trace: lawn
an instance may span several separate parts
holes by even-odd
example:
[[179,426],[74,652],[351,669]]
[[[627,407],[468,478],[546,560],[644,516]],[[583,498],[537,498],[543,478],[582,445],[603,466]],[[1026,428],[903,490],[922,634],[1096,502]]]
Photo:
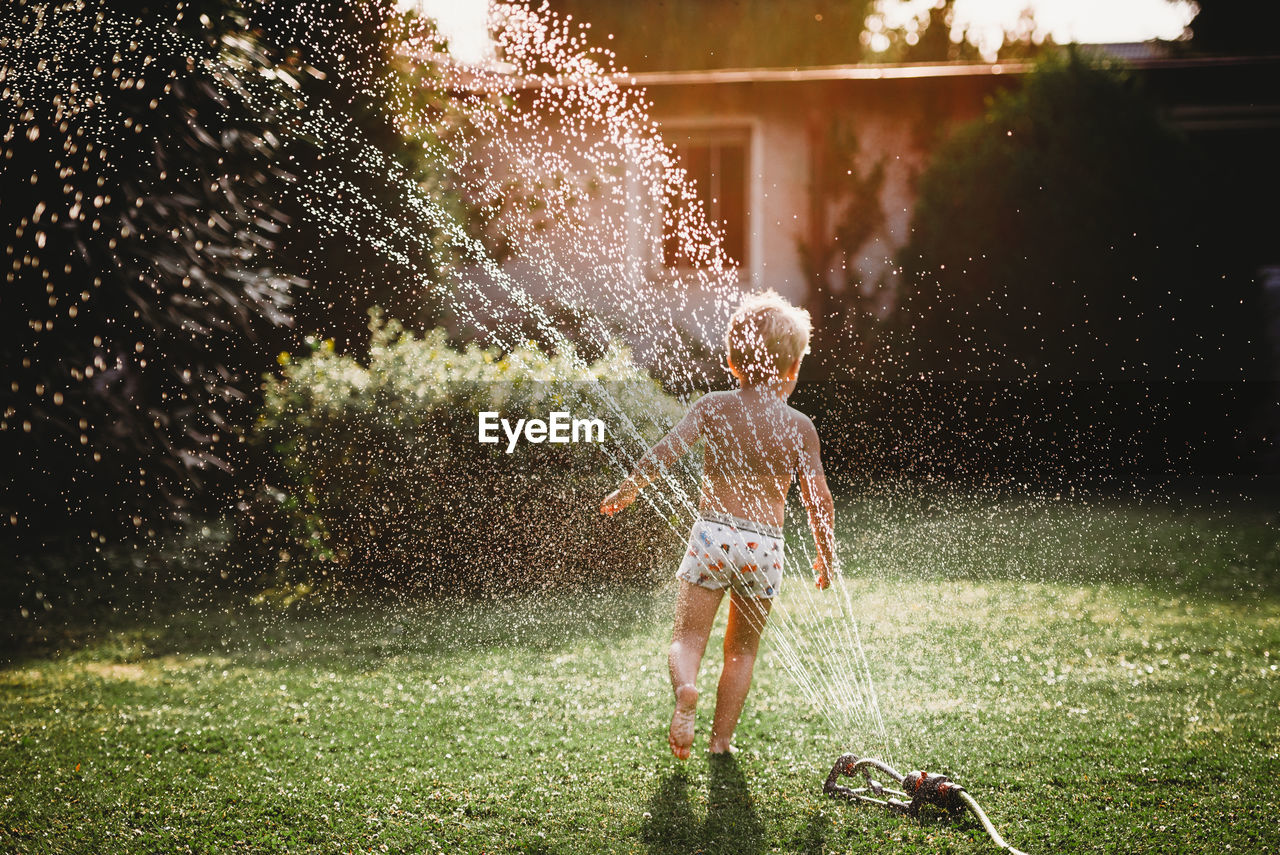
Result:
[[[674,761],[664,744],[670,697],[664,663],[672,589],[604,589],[589,594],[486,604],[313,604],[287,609],[226,598],[104,620],[71,643],[18,654],[0,670],[0,849],[9,852],[525,852],[532,853],[995,852],[973,819],[909,819],[822,798],[821,783],[838,753],[863,748],[864,734],[836,731],[805,699],[768,636],[731,762]],[[1030,852],[1259,852],[1280,849],[1280,674],[1280,530],[1274,510],[1257,503],[916,500],[849,502],[841,511],[848,573],[841,582],[861,629],[895,763],[949,773],[969,788],[1012,844]],[[778,607],[778,618],[819,657],[841,594],[813,602],[794,577]],[[698,736],[705,740],[719,653],[707,661]],[[837,679],[842,657],[813,660]]]

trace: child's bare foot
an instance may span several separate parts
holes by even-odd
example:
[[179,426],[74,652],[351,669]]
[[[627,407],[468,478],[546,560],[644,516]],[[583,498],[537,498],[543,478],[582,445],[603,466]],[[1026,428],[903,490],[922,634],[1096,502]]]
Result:
[[696,704],[698,699],[698,691],[693,684],[685,684],[675,688],[676,701],[669,733],[669,744],[672,752],[678,759],[688,759],[694,737]]
[[713,756],[727,757],[737,753],[738,749],[727,743],[722,744],[714,740],[709,743],[708,749],[708,753]]

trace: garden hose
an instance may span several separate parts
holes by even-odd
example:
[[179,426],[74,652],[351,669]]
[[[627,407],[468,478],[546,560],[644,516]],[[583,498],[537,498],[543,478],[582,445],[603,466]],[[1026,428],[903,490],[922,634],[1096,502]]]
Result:
[[[838,758],[824,784],[823,792],[830,797],[874,804],[911,816],[916,816],[922,806],[928,804],[953,813],[967,808],[976,816],[995,845],[1011,855],[1027,855],[1006,842],[981,808],[964,787],[944,776],[919,770],[903,775],[883,761],[871,758],[860,758],[852,754],[844,754]],[[854,788],[847,787],[838,783],[840,776],[853,777],[861,773],[867,785]],[[873,770],[892,778],[902,789],[890,789],[870,776]]]

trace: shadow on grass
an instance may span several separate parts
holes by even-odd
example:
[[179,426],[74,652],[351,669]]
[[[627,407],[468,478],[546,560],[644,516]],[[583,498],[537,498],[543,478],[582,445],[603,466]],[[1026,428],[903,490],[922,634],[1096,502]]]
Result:
[[165,655],[235,656],[266,664],[284,662],[373,668],[386,659],[402,655],[442,654],[474,648],[556,650],[586,638],[627,636],[666,605],[665,591],[648,579],[601,579],[504,593],[432,595],[382,588],[337,588],[312,591],[309,586],[285,586],[263,591],[264,577],[241,566],[229,557],[233,533],[224,523],[195,524],[150,540],[96,549],[74,544],[0,560],[0,668],[74,655],[125,663]]
[[666,601],[661,590],[605,583],[593,589],[487,599],[422,599],[366,596],[318,597],[286,607],[258,601],[247,591],[231,591],[208,585],[148,585],[144,573],[126,574],[97,600],[35,614],[0,633],[0,666],[12,667],[35,661],[72,655],[126,663],[168,655],[228,656],[266,667],[285,664],[372,669],[395,657],[446,655],[471,649],[518,649],[554,651],[589,638],[621,638],[649,625]]
[[686,855],[690,852],[719,853],[726,855],[756,855],[767,850],[765,830],[758,816],[745,778],[735,758],[731,756],[714,756],[709,759],[708,798],[706,819],[699,825],[695,817],[687,772],[682,767],[665,777],[651,800],[642,838],[652,855]]

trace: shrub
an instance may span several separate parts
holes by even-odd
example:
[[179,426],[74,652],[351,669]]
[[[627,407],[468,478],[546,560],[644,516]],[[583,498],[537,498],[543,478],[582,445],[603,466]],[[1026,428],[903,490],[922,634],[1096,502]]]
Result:
[[1254,251],[1237,217],[1233,183],[1203,143],[1170,125],[1137,76],[1084,52],[1049,53],[1018,88],[995,97],[983,117],[961,127],[936,150],[920,178],[908,245],[901,249],[895,351],[885,363],[891,379],[916,377],[884,399],[901,436],[937,435],[960,441],[954,453],[938,454],[939,442],[909,459],[913,468],[923,456],[986,481],[998,467],[1042,479],[1065,476],[1097,486],[1095,474],[1159,480],[1203,473],[1254,477],[1265,459],[1266,380],[1262,292],[1245,261]]
[[[0,550],[31,556],[89,536],[95,546],[189,513],[226,485],[221,475],[235,461],[228,423],[247,415],[238,405],[263,367],[252,344],[255,337],[288,322],[299,280],[280,268],[271,254],[286,218],[274,202],[295,179],[279,156],[280,113],[292,106],[296,70],[269,67],[256,36],[246,34],[236,13],[178,16],[137,4],[98,2],[86,4],[3,4],[0,21],[6,47],[0,114],[5,119],[0,174],[0,229],[6,249],[6,269],[0,324],[0,362],[7,370],[0,402],[0,428],[7,452],[0,460]],[[249,103],[241,94],[270,71],[278,101],[270,111]]]
[[[268,379],[255,438],[273,451],[279,466],[256,505],[259,526],[287,533],[277,571],[283,584],[392,587],[400,592],[482,594],[600,579],[642,580],[678,547],[663,515],[641,505],[615,519],[600,517],[598,503],[642,451],[681,415],[681,405],[632,364],[626,349],[615,346],[589,364],[564,347],[553,356],[531,344],[506,353],[474,346],[454,350],[439,328],[419,337],[374,312],[368,365],[336,352],[331,342],[317,343],[310,354],[295,360],[281,353],[282,376]],[[505,437],[496,445],[478,442],[478,413],[497,410],[505,419],[547,418],[550,411],[567,411],[579,418],[601,418],[606,424],[605,443],[520,444],[509,454]]]
[[901,250],[902,280],[900,321],[907,332],[905,368],[955,376],[1097,380],[1213,380],[1260,376],[1258,290],[1248,276],[1230,276],[1221,189],[1205,178],[1213,167],[1179,131],[1167,123],[1136,77],[1076,52],[1044,59],[1018,90],[997,96],[984,117],[964,126],[938,149],[921,177],[908,245]]

